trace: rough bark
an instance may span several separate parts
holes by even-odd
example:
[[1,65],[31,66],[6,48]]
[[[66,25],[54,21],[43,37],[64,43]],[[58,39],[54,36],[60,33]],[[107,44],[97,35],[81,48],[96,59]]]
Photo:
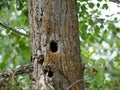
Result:
[[78,26],[77,9],[77,5],[76,0],[29,0],[29,19],[31,32],[30,30],[31,51],[32,55],[31,63],[33,63],[33,67],[34,69],[32,73],[31,74],[32,86],[32,90],[66,90],[67,88],[71,90],[83,90],[83,78],[82,61],[80,55],[80,48],[79,37]]

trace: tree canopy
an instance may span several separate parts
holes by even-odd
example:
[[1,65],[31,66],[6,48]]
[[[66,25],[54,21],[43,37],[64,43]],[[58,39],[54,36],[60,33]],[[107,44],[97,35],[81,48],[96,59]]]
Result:
[[[88,90],[90,89],[95,90],[101,89],[102,90],[111,90],[115,89],[116,90],[120,89],[119,81],[120,81],[119,77],[120,75],[120,44],[120,21],[119,14],[120,16],[120,11],[117,11],[117,7],[119,10],[119,1],[117,0],[105,0],[107,1],[101,0],[77,0],[78,4],[78,17],[79,25],[78,23],[79,29],[79,35],[81,44],[80,49],[81,47],[81,55],[85,66],[84,77],[85,89]],[[30,62],[30,50],[29,39],[29,35],[30,29],[29,31],[28,12],[28,1],[26,0],[1,0],[0,3],[0,73],[11,70],[22,65],[26,64]],[[10,90],[17,88],[14,90],[19,90],[24,89],[28,86],[32,85],[31,84],[29,77],[29,75],[19,75],[11,80],[11,82],[6,86],[10,88]],[[111,7],[116,9],[115,11],[111,10]]]

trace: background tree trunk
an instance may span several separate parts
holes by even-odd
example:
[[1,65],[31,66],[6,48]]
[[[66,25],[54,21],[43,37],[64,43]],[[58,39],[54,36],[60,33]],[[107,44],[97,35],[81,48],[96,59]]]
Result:
[[82,63],[80,55],[80,50],[79,35],[78,26],[77,9],[77,5],[76,0],[29,0],[29,18],[31,33],[30,31],[31,51],[32,54],[31,63],[33,63],[34,71],[30,74],[33,85],[31,90],[41,90],[45,89],[46,90],[50,89],[57,90],[64,90],[68,89],[73,90],[83,90],[83,74]]

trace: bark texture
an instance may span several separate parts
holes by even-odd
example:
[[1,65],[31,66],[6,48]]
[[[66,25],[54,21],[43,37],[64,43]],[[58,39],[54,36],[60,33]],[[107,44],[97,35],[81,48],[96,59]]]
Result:
[[30,33],[31,49],[32,56],[31,63],[33,63],[33,67],[34,69],[32,73],[31,74],[31,78],[33,86],[32,85],[32,90],[68,90],[66,89],[73,90],[83,90],[83,77],[82,62],[80,56],[80,48],[79,37],[78,26],[77,9],[77,5],[76,0],[29,0],[29,15],[30,29],[31,29]]

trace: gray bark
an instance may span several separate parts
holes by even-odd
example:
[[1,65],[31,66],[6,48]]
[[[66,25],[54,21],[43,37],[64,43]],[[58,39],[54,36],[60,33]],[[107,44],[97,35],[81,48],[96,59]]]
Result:
[[[82,90],[84,89],[83,84],[83,78],[82,61],[80,55],[80,50],[79,35],[78,26],[77,9],[77,5],[76,0],[29,0],[29,16],[30,30],[31,28],[30,34],[30,38],[31,50],[32,58],[31,63],[33,63],[34,70],[33,71],[30,76],[31,76],[32,84],[32,90],[65,90],[69,87],[70,90]],[[75,82],[78,81],[79,79],[79,82]]]

